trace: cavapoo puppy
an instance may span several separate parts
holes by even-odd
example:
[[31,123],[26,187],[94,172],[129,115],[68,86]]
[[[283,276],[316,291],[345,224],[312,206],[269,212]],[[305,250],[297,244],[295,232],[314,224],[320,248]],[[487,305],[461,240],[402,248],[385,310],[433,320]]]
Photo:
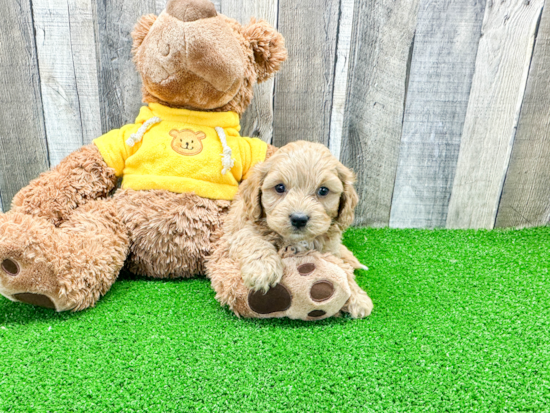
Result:
[[[250,289],[266,291],[280,282],[283,275],[283,251],[290,249],[296,252],[316,250],[322,253],[332,253],[353,267],[366,269],[341,242],[341,233],[352,223],[358,196],[353,187],[354,174],[336,159],[324,145],[299,140],[284,146],[263,163],[257,165],[242,184],[223,226],[223,239],[229,247],[229,257],[239,263],[244,284]],[[369,315],[373,306],[371,299],[357,284],[352,273],[348,277],[351,293],[346,310],[354,317],[363,317]]]

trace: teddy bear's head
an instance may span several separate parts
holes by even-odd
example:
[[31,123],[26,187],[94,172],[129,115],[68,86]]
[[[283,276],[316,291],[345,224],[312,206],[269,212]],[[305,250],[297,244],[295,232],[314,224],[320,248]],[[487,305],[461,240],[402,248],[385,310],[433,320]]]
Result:
[[207,111],[233,111],[242,114],[252,99],[252,88],[255,83],[265,81],[275,73],[287,56],[283,36],[266,22],[252,19],[249,25],[243,26],[236,21],[217,13],[213,4],[208,0],[169,0],[164,11],[158,16],[146,15],[139,20],[132,33],[134,61],[143,81],[143,100],[148,103],[156,102],[173,107]]

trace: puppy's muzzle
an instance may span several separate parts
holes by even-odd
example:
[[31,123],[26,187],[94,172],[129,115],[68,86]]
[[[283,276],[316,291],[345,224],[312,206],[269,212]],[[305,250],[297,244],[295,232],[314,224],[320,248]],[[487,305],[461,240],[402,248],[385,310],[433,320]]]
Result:
[[291,215],[290,214],[290,219],[291,223],[294,228],[300,229],[306,226],[309,220],[309,216],[305,214],[301,213],[295,213]]

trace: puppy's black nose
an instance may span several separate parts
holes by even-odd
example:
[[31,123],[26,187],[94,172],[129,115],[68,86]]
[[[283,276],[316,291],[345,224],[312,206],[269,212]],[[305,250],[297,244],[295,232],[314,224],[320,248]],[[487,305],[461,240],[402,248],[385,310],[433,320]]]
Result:
[[306,215],[302,213],[295,213],[291,215],[290,216],[290,220],[292,225],[296,228],[301,228],[306,226],[309,219],[310,218]]

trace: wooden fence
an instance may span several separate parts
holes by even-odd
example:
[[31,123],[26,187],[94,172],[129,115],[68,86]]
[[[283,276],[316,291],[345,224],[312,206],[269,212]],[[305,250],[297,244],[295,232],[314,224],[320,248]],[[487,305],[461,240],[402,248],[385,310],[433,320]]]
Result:
[[[243,119],[243,134],[258,136],[279,146],[296,139],[322,142],[357,173],[360,198],[356,223],[367,226],[481,228],[547,225],[550,210],[550,12],[540,0],[216,0],[217,10],[246,24],[251,15],[269,20],[285,36],[290,58],[274,81],[256,87],[256,98]],[[31,179],[101,133],[133,121],[140,106],[140,81],[131,61],[130,31],[140,15],[163,10],[165,0],[2,0],[0,7],[0,193],[5,210],[14,194]]]

